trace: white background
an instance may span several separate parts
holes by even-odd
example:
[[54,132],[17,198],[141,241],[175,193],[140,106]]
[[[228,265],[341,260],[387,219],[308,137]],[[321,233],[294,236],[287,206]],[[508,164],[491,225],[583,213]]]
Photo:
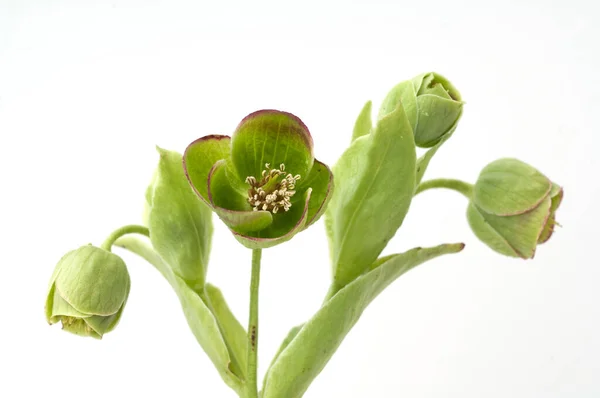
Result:
[[[157,160],[154,144],[180,151],[202,134],[230,133],[245,114],[264,107],[292,111],[304,120],[314,136],[316,157],[332,165],[349,143],[354,119],[366,100],[372,99],[376,107],[393,84],[430,69],[444,74],[459,88],[467,102],[459,129],[434,159],[427,177],[453,177],[473,181],[486,162],[508,155],[525,160],[565,187],[565,200],[557,215],[562,227],[530,262],[501,257],[476,240],[465,221],[466,200],[454,192],[432,191],[416,198],[403,226],[384,253],[390,254],[414,247],[461,241],[467,244],[465,252],[431,261],[402,277],[372,304],[305,397],[600,397],[600,309],[598,246],[598,140],[600,99],[598,6],[591,1],[472,1],[320,2],[246,1],[0,1],[0,270],[0,397],[232,397],[189,331],[175,295],[151,266],[125,252],[133,283],[129,303],[119,327],[101,341],[75,337],[45,323],[43,309],[48,278],[62,253],[87,243],[100,244],[106,235],[121,225],[140,222],[144,191]],[[325,233],[321,222],[288,243],[264,252],[261,298],[260,372],[264,371],[288,328],[306,320],[317,309],[327,289],[330,274]],[[222,288],[235,313],[246,323],[250,255],[217,220],[208,279]]]

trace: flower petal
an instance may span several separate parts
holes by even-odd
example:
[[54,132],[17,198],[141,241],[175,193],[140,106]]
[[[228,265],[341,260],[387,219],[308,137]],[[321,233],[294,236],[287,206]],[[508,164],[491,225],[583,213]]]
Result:
[[[308,218],[308,212],[312,189],[308,188],[304,197],[304,207],[294,206],[285,214],[275,215],[273,225],[264,231],[260,231],[259,235],[263,235],[263,237],[259,236],[249,236],[234,232],[236,239],[245,246],[250,249],[262,249],[269,248],[289,240],[296,234],[304,229]],[[295,225],[286,232],[283,232],[287,219],[280,216],[289,215],[293,211],[298,211],[299,217]]]
[[243,233],[262,230],[267,227],[274,221],[271,213],[267,211],[253,211],[246,199],[240,192],[232,187],[226,172],[226,160],[218,160],[208,174],[207,189],[209,203],[223,222],[231,229],[236,232]]
[[505,158],[494,161],[483,169],[474,187],[473,202],[485,212],[499,216],[510,216],[525,213],[536,207],[547,197],[551,190],[552,184],[548,178],[529,165],[516,159]]
[[279,168],[280,164],[285,164],[285,171],[294,175],[300,174],[303,178],[308,174],[314,162],[312,138],[307,128],[299,118],[289,113],[275,110],[262,110],[253,113],[244,118],[237,128],[232,137],[231,145],[233,165],[241,179],[251,176],[259,178],[267,163],[274,168]]
[[311,225],[318,220],[325,210],[327,204],[333,193],[334,185],[333,174],[327,165],[315,159],[314,165],[306,179],[300,181],[299,190],[302,191],[306,187],[312,189],[312,192],[309,204],[306,227]]
[[111,315],[115,313],[121,308],[129,290],[130,278],[125,264],[121,258],[111,252],[89,245],[78,248],[62,265],[62,269],[56,278],[55,287],[61,298],[78,312],[91,315]]
[[484,218],[480,210],[472,203],[470,203],[467,210],[467,218],[473,232],[477,237],[480,240],[486,244],[492,249],[501,254],[512,257],[521,257],[502,235],[499,234]]
[[499,216],[481,212],[485,222],[491,226],[497,233],[503,237],[519,256],[525,259],[530,259],[534,257],[537,244],[544,227],[548,221],[550,215],[551,201],[550,197],[546,196],[540,204],[529,212],[512,216]]
[[219,160],[229,158],[230,154],[231,140],[229,136],[219,135],[209,135],[198,139],[193,142],[187,147],[183,156],[183,165],[186,176],[194,190],[206,203],[209,203],[208,195],[207,182],[209,173],[214,164]]
[[553,184],[552,190],[550,194],[551,202],[550,215],[538,240],[538,244],[542,244],[549,240],[553,233],[556,225],[555,213],[563,199],[563,189],[559,186],[557,184]]

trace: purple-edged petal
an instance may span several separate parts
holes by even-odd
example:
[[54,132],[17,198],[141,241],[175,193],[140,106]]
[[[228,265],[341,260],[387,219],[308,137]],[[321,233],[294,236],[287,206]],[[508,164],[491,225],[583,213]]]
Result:
[[327,165],[315,159],[313,167],[307,177],[298,184],[299,190],[303,190],[307,188],[311,188],[312,192],[309,204],[306,227],[308,227],[319,219],[324,212],[328,202],[332,195],[334,187],[334,183],[333,174]]
[[210,171],[208,176],[207,185],[208,199],[210,204],[223,222],[231,229],[235,232],[242,233],[246,233],[263,230],[273,222],[273,217],[271,213],[267,211],[253,211],[242,193],[234,189],[230,182],[226,172],[226,163],[224,159],[216,162]]
[[551,202],[550,214],[546,223],[538,240],[538,244],[542,244],[549,240],[552,235],[557,224],[555,218],[555,213],[562,201],[564,193],[562,187],[558,186],[557,184],[553,184],[552,190],[550,194]]
[[[311,191],[310,187],[306,192],[304,198],[304,207],[297,206],[301,209],[300,216],[295,225],[287,232],[281,235],[277,235],[274,230],[269,236],[265,231],[260,231],[257,236],[250,236],[238,233],[234,231],[234,235],[238,241],[248,248],[253,249],[262,249],[269,248],[289,240],[296,234],[304,229],[308,219],[308,212],[311,195]],[[273,225],[278,221],[275,218]],[[261,237],[261,236],[265,232],[265,237]],[[293,209],[296,206],[292,206]]]
[[516,159],[507,158],[497,160],[487,165],[482,171],[474,187],[473,196],[474,203],[487,213],[499,216],[508,216],[520,214],[530,211],[540,204],[550,193],[552,186],[551,181],[537,170],[529,165]]
[[539,205],[530,211],[522,214],[511,216],[497,216],[482,211],[481,214],[486,223],[492,227],[500,236],[502,236],[518,256],[526,259],[530,259],[534,257],[535,252],[538,241],[549,218],[551,205],[551,200],[548,195]]
[[281,164],[285,164],[285,171],[294,175],[300,175],[305,178],[311,169],[314,161],[313,150],[313,141],[308,129],[298,117],[290,113],[274,110],[263,110],[252,113],[243,119],[232,136],[231,147],[231,155],[233,164],[239,176],[242,180],[249,176],[259,178],[267,163],[274,168],[279,168]]
[[209,203],[207,184],[208,176],[214,164],[221,159],[226,159],[230,157],[231,139],[229,136],[221,135],[209,135],[198,139],[193,142],[187,147],[183,156],[183,165],[186,176],[194,190],[205,202]]

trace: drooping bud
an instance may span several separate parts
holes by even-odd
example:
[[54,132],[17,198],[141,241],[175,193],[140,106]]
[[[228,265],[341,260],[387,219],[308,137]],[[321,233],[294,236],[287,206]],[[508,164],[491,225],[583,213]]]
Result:
[[564,190],[534,168],[527,164],[516,159],[507,159],[495,160],[483,169],[473,189],[473,196],[467,212],[468,221],[475,235],[492,249],[504,255],[529,259],[534,257],[537,245],[546,242],[553,233],[556,224],[555,213],[562,200]]
[[130,278],[125,264],[121,258],[111,252],[91,245],[87,245],[68,253],[58,262],[51,279],[45,308],[47,321],[51,324],[61,322],[64,330],[79,335],[100,338],[106,333],[114,329],[120,318],[130,290]]

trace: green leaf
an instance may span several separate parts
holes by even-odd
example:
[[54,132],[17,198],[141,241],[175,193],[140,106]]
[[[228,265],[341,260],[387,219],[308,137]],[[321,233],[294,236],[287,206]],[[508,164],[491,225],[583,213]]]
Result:
[[284,163],[286,171],[294,175],[298,174],[305,178],[313,165],[313,141],[307,128],[299,118],[289,113],[272,110],[262,110],[253,113],[244,118],[237,128],[232,137],[231,146],[231,159],[239,177],[243,180],[250,175],[259,179],[267,163],[272,167],[277,168]]
[[336,183],[336,188],[326,211],[326,225],[331,251],[334,279],[337,285],[342,286],[350,282],[365,271],[381,252],[400,226],[408,210],[415,188],[415,169],[416,153],[410,125],[402,107],[399,103],[397,109],[381,119],[372,134],[356,139],[341,157],[333,170]]
[[395,110],[400,102],[401,102],[413,132],[415,130],[418,117],[418,112],[415,88],[412,81],[408,80],[409,81],[404,81],[398,84],[387,94],[382,103],[379,110],[378,119],[379,120],[386,116]]
[[231,359],[216,318],[202,299],[182,278],[175,274],[163,260],[149,245],[134,237],[126,236],[116,240],[115,245],[126,249],[139,255],[155,267],[171,285],[179,297],[183,310],[189,326],[201,347],[205,351],[226,384],[239,393],[242,388],[242,383],[236,375],[231,370]]
[[210,208],[196,196],[184,174],[181,155],[177,153],[158,148],[160,158],[153,182],[149,187],[147,219],[152,244],[161,257],[169,264],[175,273],[181,277],[192,286],[199,289],[204,287],[210,251],[213,228],[212,223],[212,214]]
[[371,114],[372,112],[372,102],[368,101],[364,106],[359,115],[357,119],[353,130],[352,141],[353,141],[360,137],[370,134],[373,127],[372,124]]
[[[276,363],[279,356],[287,347],[296,336],[305,324],[301,324],[292,328],[288,333],[282,342],[278,350],[273,358],[265,375],[263,389],[264,391],[265,386],[271,367]],[[262,396],[262,390],[261,392],[261,398]]]
[[392,256],[373,270],[361,276],[336,293],[303,327],[280,354],[268,372],[262,398],[298,398],[302,396],[316,376],[321,372],[344,338],[358,320],[369,303],[390,284],[402,274],[424,262],[444,254],[456,253],[462,250],[464,244],[452,244],[423,249],[419,248],[400,254]]
[[247,360],[247,335],[245,330],[230,310],[221,291],[213,285],[207,284],[205,290],[207,298],[207,302],[219,325],[224,341],[228,349],[232,362],[232,371],[243,380],[246,380]]
[[474,187],[473,202],[485,212],[500,216],[516,215],[529,211],[540,204],[549,194],[553,185],[550,180],[533,167],[517,159],[506,158],[497,160],[487,165],[482,171]]

